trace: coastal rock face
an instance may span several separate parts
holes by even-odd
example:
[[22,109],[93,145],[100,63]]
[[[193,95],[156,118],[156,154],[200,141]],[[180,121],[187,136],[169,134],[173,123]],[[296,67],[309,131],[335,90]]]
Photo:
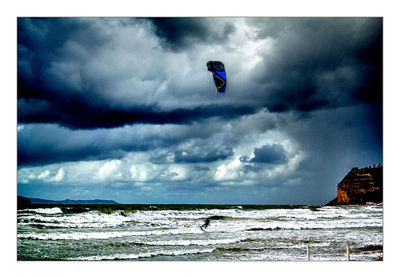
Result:
[[360,169],[356,167],[351,170],[343,179],[337,186],[337,197],[327,205],[340,205],[363,204],[370,202],[378,203],[382,202],[383,198],[383,168],[381,164],[377,166],[372,166]]

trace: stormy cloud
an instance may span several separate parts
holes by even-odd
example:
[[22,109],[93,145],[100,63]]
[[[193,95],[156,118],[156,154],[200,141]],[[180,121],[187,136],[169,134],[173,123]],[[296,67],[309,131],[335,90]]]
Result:
[[220,42],[225,40],[235,29],[234,25],[228,22],[215,18],[167,18],[159,17],[148,19],[153,23],[155,34],[161,39],[162,45],[171,50],[178,51],[190,47],[195,44],[208,44],[212,46],[220,44]]
[[[325,203],[333,197],[337,182],[353,167],[382,162],[383,101],[383,18],[265,18],[261,17],[193,18],[21,18],[17,20],[18,31],[17,60],[17,86],[18,194],[41,198],[72,199],[113,198],[121,202],[180,202],[190,200],[194,202],[271,203]],[[218,95],[206,64],[210,59],[224,62],[227,75],[227,89],[225,95]]]
[[204,146],[198,147],[191,146],[185,150],[178,150],[174,152],[170,152],[161,154],[157,154],[156,156],[150,158],[151,162],[159,164],[172,163],[208,163],[226,159],[234,154],[231,148],[223,146],[218,146],[218,149],[213,146],[208,147],[208,148]]
[[378,103],[382,101],[382,53],[383,49],[382,36],[383,31],[382,19],[361,18],[312,18],[297,18],[290,20],[285,19],[250,20],[254,24],[258,26],[266,26],[266,30],[260,30],[257,35],[258,39],[273,37],[277,46],[271,53],[265,53],[263,61],[258,64],[255,71],[254,82],[265,92],[266,99],[264,103],[270,111],[283,112],[289,110],[304,112],[325,108],[352,105],[356,103],[373,101]]
[[287,159],[284,148],[283,149],[282,145],[277,144],[273,144],[271,145],[265,145],[261,147],[254,150],[254,157],[250,159],[247,157],[241,157],[241,161],[244,162],[262,163],[277,164],[281,164],[287,162]]

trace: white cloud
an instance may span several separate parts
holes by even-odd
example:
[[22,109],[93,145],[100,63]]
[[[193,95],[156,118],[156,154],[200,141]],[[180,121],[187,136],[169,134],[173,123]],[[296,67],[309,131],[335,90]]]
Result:
[[32,169],[23,169],[19,171],[18,172],[18,180],[20,183],[27,184],[32,181],[35,180],[41,180],[47,182],[59,182],[63,181],[66,175],[66,173],[64,169],[63,168],[59,168],[57,172],[58,173],[52,174],[55,172],[52,170],[47,169],[43,170],[43,168],[37,170],[38,174],[34,174],[34,168]]
[[[285,134],[274,130],[268,130],[263,133],[258,133],[253,131],[246,132],[247,136],[234,148],[235,158],[225,161],[217,167],[213,176],[214,180],[219,182],[224,185],[233,185],[244,186],[259,183],[264,183],[277,178],[286,177],[290,177],[297,169],[300,163],[305,160],[307,156],[305,152],[301,150],[300,146]],[[270,145],[273,144],[279,144],[284,148],[288,161],[283,164],[277,164],[255,163],[254,164],[244,163],[240,162],[240,157],[247,157],[248,160],[254,157],[254,150],[265,145]],[[244,123],[239,123],[240,127]],[[247,165],[251,168],[246,169]],[[244,121],[247,122],[246,118]]]
[[65,176],[65,172],[63,168],[60,168],[55,176],[52,180],[56,182],[61,182],[64,178]]
[[246,72],[250,71],[258,62],[262,60],[261,55],[271,50],[273,45],[273,41],[269,38],[262,39],[257,37],[257,32],[258,30],[253,27],[246,24],[244,19],[236,19],[235,22],[236,32],[230,36],[229,46],[236,50],[230,55],[235,55],[237,59],[246,61],[245,63],[241,63],[245,71]]
[[156,167],[150,164],[137,164],[139,165],[135,165],[131,166],[130,170],[131,178],[135,181],[139,181],[143,182],[152,179],[156,169],[155,170]]
[[214,179],[217,181],[224,181],[235,180],[239,178],[240,176],[240,168],[242,167],[242,163],[240,161],[238,156],[234,160],[226,164],[223,164],[217,167],[216,171],[214,175]]
[[173,165],[169,167],[168,172],[168,176],[169,176],[171,180],[184,180],[188,178],[188,171],[184,166],[178,165]]
[[46,170],[40,174],[37,178],[39,179],[43,179],[43,180],[47,179],[50,175],[50,171],[48,170]]
[[117,160],[111,160],[102,165],[98,171],[95,176],[95,179],[101,181],[118,179],[122,178],[122,173],[118,170],[121,165],[121,161]]

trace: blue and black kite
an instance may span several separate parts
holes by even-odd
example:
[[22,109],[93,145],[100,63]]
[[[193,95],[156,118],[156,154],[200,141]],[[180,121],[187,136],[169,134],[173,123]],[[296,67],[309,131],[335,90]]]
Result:
[[220,93],[225,93],[226,83],[226,74],[225,70],[224,65],[222,62],[216,61],[209,61],[207,64],[208,71],[212,72],[216,87],[217,87],[217,91]]

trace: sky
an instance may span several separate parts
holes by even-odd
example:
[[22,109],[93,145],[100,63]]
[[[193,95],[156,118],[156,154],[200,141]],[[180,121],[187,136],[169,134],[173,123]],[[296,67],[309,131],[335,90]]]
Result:
[[[383,19],[378,17],[311,17],[198,17],[184,18],[108,17],[38,18],[18,17],[17,25],[17,194],[23,196],[58,200],[69,199],[110,199],[122,203],[224,203],[247,204],[324,204],[336,197],[336,186],[353,167],[364,167],[383,162]],[[208,61],[224,62],[227,76],[226,95],[218,95],[212,77],[205,66]]]

